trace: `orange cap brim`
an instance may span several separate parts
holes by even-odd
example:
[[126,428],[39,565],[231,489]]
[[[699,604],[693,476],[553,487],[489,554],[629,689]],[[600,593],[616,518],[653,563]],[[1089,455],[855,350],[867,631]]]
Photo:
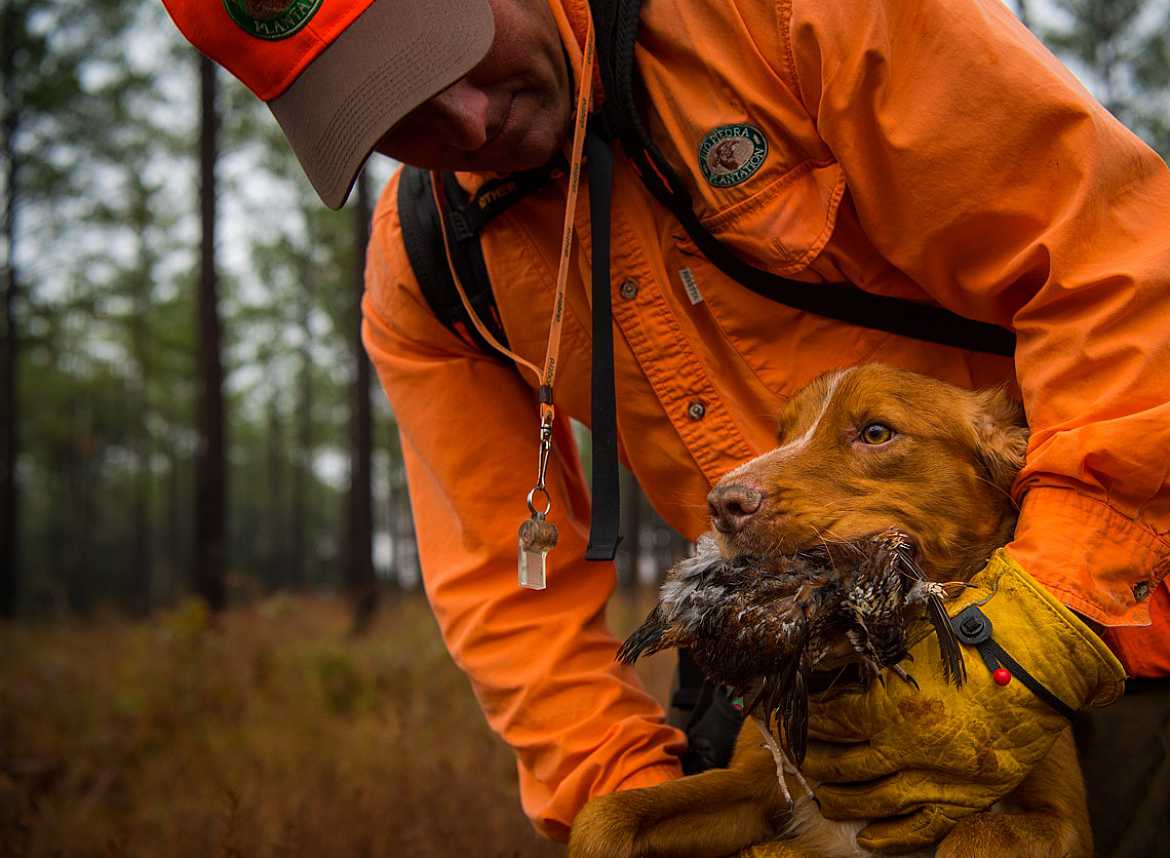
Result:
[[487,0],[442,0],[438,2],[374,2],[317,57],[280,96],[267,102],[318,195],[332,209],[342,208],[359,171],[378,141],[407,113],[469,72],[486,55],[494,36],[494,20]]

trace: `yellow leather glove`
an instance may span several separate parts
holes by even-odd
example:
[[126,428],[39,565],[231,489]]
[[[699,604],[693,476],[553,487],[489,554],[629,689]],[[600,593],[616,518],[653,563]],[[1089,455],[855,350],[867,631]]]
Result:
[[[919,691],[893,675],[861,692],[823,696],[810,702],[810,744],[802,770],[811,779],[824,816],[830,819],[872,819],[857,837],[861,847],[895,853],[915,850],[939,841],[961,817],[984,810],[1013,790],[1048,751],[1069,722],[1015,676],[1001,686],[974,646],[961,645],[968,679],[960,689],[944,681],[937,638],[924,624],[910,635],[912,661],[902,662],[920,685]],[[1000,550],[959,597],[945,603],[952,618],[973,604],[992,622],[992,638],[1023,668],[1073,710],[1112,703],[1123,693],[1125,675],[1121,664],[1090,629],[1023,570],[1007,552]]]

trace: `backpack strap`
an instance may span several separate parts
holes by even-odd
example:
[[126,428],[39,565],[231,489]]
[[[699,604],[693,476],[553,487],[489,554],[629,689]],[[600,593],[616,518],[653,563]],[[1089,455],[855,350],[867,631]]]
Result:
[[[480,242],[480,234],[490,221],[524,197],[544,186],[565,165],[559,160],[543,168],[488,181],[469,197],[460,187],[453,172],[443,174],[444,203],[452,264],[464,286],[468,299],[478,316],[497,340],[507,348],[508,342],[500,317]],[[431,176],[428,171],[404,165],[398,189],[397,204],[407,255],[423,295],[438,320],[463,340],[484,352],[505,361],[485,340],[472,322],[459,296],[452,278],[441,232],[441,222],[436,209]]]
[[690,193],[651,138],[638,113],[634,93],[634,51],[639,27],[641,0],[591,0],[605,101],[603,108],[609,128],[618,138],[650,193],[673,213],[699,250],[724,274],[759,295],[792,308],[839,321],[923,341],[1002,356],[1015,354],[1015,334],[1005,328],[961,316],[940,306],[866,292],[849,283],[805,283],[750,266],[711,234],[695,214]]
[[[429,171],[404,165],[398,189],[398,211],[408,258],[423,295],[437,319],[463,340],[490,355],[497,355],[472,323],[454,285],[451,275],[440,229],[441,225],[435,205],[432,180]],[[503,343],[507,342],[499,317],[479,242],[458,239],[450,218],[448,223],[449,237],[454,257],[451,261],[464,285],[469,300],[488,329]],[[455,181],[444,181],[444,186],[459,189]]]
[[591,254],[592,327],[591,400],[592,458],[591,479],[592,516],[585,558],[592,561],[610,561],[614,559],[620,538],[620,492],[618,456],[610,258],[613,163],[612,142],[592,118],[584,145],[588,161],[589,201],[592,243]]

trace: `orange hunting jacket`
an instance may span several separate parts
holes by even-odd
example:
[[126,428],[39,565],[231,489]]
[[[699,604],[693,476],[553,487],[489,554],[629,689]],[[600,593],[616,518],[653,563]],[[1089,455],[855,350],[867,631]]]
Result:
[[[620,453],[664,518],[691,539],[707,528],[705,494],[722,474],[774,445],[773,419],[785,398],[825,370],[876,360],[968,386],[1018,384],[1032,429],[1027,464],[1014,489],[1023,510],[1011,552],[1052,592],[1098,623],[1133,675],[1170,675],[1170,595],[1163,580],[1170,566],[1170,172],[1158,156],[1109,115],[997,0],[657,0],[646,4],[637,57],[650,133],[690,187],[706,227],[753,264],[809,283],[847,280],[869,291],[938,303],[963,315],[1015,328],[1019,342],[1014,362],[861,329],[786,309],[727,279],[699,254],[674,218],[650,198],[622,153],[616,154],[611,267]],[[618,665],[603,613],[616,577],[611,564],[584,562],[589,501],[567,418],[589,423],[590,320],[588,203],[580,200],[556,393],[558,416],[549,483],[559,535],[546,592],[522,590],[516,584],[516,534],[535,475],[537,424],[532,377],[463,342],[437,321],[419,290],[404,251],[392,179],[377,207],[368,259],[363,335],[400,426],[427,594],[452,657],[467,673],[491,725],[517,752],[523,808],[541,831],[560,839],[588,796],[677,777],[682,740],[629,670]],[[481,241],[511,347],[539,366],[544,358],[566,186],[563,181],[526,198],[490,224]],[[698,148],[713,128],[749,123],[767,142],[763,166],[739,184],[716,188],[700,169]],[[587,11],[581,0],[551,2],[572,62],[579,67]],[[469,190],[485,177],[465,176]]]

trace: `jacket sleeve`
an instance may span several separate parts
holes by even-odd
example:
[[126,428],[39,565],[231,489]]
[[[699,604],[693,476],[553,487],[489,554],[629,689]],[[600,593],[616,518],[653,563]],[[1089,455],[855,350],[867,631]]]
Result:
[[1013,327],[1017,334],[1016,370],[1032,432],[1026,465],[1013,490],[1023,509],[1011,551],[1030,573],[1079,612],[1109,627],[1150,624],[1150,603],[1170,565],[1170,171],[1159,157],[1105,111],[998,0],[874,0],[870,2],[780,0],[779,26],[789,49],[780,64],[844,171],[852,204],[875,248],[943,305],[967,316]]
[[604,609],[615,582],[612,564],[584,562],[589,502],[567,420],[557,421],[548,479],[560,544],[550,556],[549,586],[545,591],[522,590],[517,583],[517,529],[528,513],[524,500],[536,476],[536,398],[515,369],[467,345],[440,324],[421,295],[405,255],[395,205],[396,176],[384,193],[375,216],[367,262],[363,334],[367,349],[391,403],[401,435],[425,589],[450,654],[469,677],[489,724],[517,753],[522,805],[535,826],[547,836],[564,840],[576,811],[593,795],[651,785],[680,775],[681,734],[664,725],[660,706],[642,690],[632,671],[614,661],[617,644],[605,626]]

